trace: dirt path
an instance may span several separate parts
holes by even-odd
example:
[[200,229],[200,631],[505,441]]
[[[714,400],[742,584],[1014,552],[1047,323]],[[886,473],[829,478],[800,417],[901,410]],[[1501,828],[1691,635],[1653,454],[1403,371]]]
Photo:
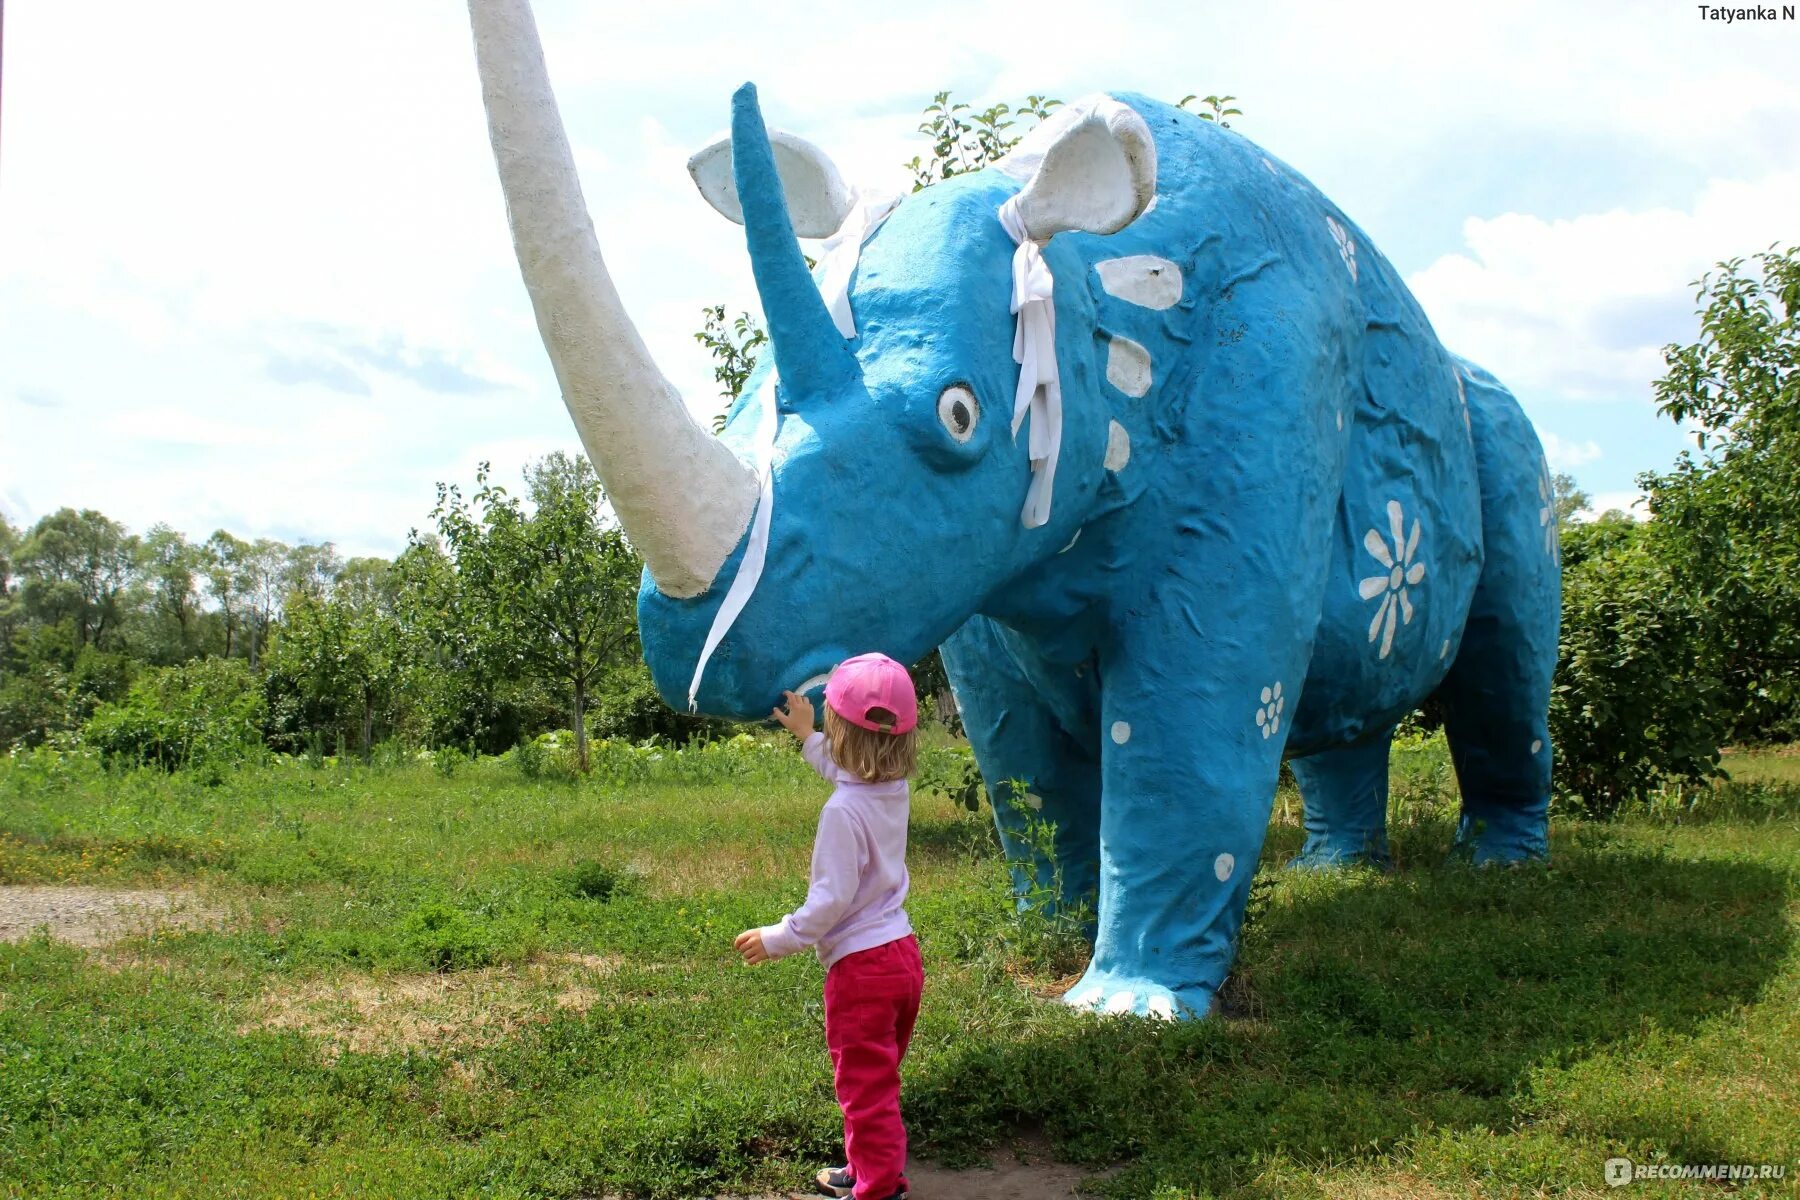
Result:
[[[1010,1145],[992,1155],[990,1169],[947,1170],[910,1157],[907,1172],[912,1200],[1043,1200],[1078,1196],[1077,1184],[1111,1174],[1051,1161],[1047,1142],[1040,1135],[1028,1134],[1013,1138]],[[749,1198],[753,1200],[818,1200],[817,1193],[804,1191]]]
[[216,921],[218,914],[205,907],[192,892],[146,889],[109,889],[81,886],[40,886],[0,885],[0,941],[22,942],[44,927],[52,939],[90,947],[102,946],[125,937],[152,932],[159,928],[193,928]]

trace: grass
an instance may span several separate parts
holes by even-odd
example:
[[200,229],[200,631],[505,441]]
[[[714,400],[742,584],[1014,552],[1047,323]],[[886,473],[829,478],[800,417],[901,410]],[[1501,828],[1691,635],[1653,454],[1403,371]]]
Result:
[[[39,938],[0,952],[0,1196],[699,1196],[797,1186],[839,1147],[814,960],[744,969],[729,940],[799,901],[822,787],[791,752],[742,743],[684,755],[620,752],[583,783],[529,780],[500,760],[455,769],[265,766],[214,785],[145,771],[108,775],[83,759],[37,754],[0,767],[0,881],[193,888],[225,921],[88,951]],[[1065,1160],[1125,1166],[1102,1186],[1115,1197],[1604,1195],[1603,1160],[1782,1163],[1789,1178],[1736,1193],[1794,1196],[1800,1137],[1800,761],[1770,752],[1732,756],[1734,784],[1601,823],[1556,820],[1550,866],[1498,872],[1446,865],[1455,789],[1439,742],[1396,750],[1392,834],[1397,871],[1300,874],[1278,868],[1302,841],[1295,797],[1277,803],[1231,994],[1243,1018],[1170,1027],[1081,1016],[1042,1000],[1058,983],[1011,912],[988,820],[931,795],[914,798],[911,905],[929,976],[903,1097],[913,1137],[934,1156],[972,1162],[1016,1126],[1042,1128]],[[1625,1195],[1675,1195],[1698,1185],[1643,1183]]]

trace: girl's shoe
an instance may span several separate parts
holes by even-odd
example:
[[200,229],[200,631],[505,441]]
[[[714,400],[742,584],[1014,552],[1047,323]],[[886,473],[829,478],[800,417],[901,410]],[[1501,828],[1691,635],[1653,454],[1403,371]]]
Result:
[[814,1178],[821,1194],[841,1199],[853,1196],[854,1178],[847,1166],[821,1169]]
[[[839,1200],[853,1196],[854,1178],[847,1167],[821,1169],[814,1178],[820,1192],[825,1195],[835,1197]],[[895,1192],[888,1200],[908,1200],[909,1193],[903,1189]]]

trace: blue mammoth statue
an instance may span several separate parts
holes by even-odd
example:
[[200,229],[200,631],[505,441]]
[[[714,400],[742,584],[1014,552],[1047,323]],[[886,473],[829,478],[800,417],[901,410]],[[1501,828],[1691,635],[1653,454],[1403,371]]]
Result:
[[[763,718],[785,689],[818,688],[836,661],[872,649],[911,663],[940,645],[1018,880],[1040,871],[1016,810],[1051,822],[1065,901],[1096,898],[1092,964],[1064,999],[1077,1007],[1171,1018],[1207,1015],[1229,969],[1284,756],[1305,797],[1304,866],[1384,862],[1387,746],[1397,722],[1429,696],[1439,701],[1464,800],[1457,847],[1479,864],[1544,856],[1552,752],[1546,722],[1559,619],[1558,539],[1547,468],[1536,433],[1503,385],[1443,347],[1401,278],[1348,217],[1292,169],[1234,132],[1138,94],[1098,96],[1057,109],[1000,162],[885,205],[859,200],[810,144],[766,129],[748,84],[734,96],[730,137],[696,156],[690,169],[713,205],[742,223],[772,345],[717,438],[701,429],[647,354],[609,279],[584,205],[526,0],[470,0],[485,101],[519,261],[567,405],[623,525],[648,564],[639,607],[646,660],[669,702],[732,718]],[[836,236],[814,273],[796,236]]]

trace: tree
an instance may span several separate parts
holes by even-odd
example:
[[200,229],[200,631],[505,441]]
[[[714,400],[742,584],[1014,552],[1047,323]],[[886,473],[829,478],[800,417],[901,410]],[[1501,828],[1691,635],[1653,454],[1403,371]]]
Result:
[[222,529],[214,532],[204,545],[201,569],[206,589],[217,609],[223,629],[222,657],[232,658],[236,635],[244,623],[250,585],[248,565],[251,549],[249,545]]
[[258,663],[259,648],[266,642],[270,628],[279,619],[289,580],[289,546],[275,539],[261,538],[251,544],[242,559],[246,584],[245,592],[248,639],[248,663],[254,671]]
[[1552,505],[1559,528],[1568,526],[1578,513],[1589,507],[1591,499],[1588,493],[1580,489],[1573,476],[1567,473],[1556,473],[1552,479]]
[[136,582],[138,542],[122,526],[94,510],[63,508],[39,521],[26,538],[18,556],[23,596],[29,616],[45,623],[71,622],[77,648],[91,645],[100,648],[117,638],[131,588]]
[[302,595],[315,599],[323,598],[331,589],[344,564],[331,542],[317,544],[302,543],[287,550],[285,562],[281,566],[282,585],[285,593]]
[[269,657],[271,667],[299,683],[303,699],[324,710],[325,721],[340,728],[354,724],[361,754],[367,762],[374,747],[377,720],[391,707],[405,672],[407,634],[389,605],[377,597],[373,603],[358,604],[347,596],[321,597],[297,591],[278,628]]
[[641,562],[619,529],[600,521],[601,486],[588,461],[556,452],[525,471],[531,511],[489,479],[487,463],[479,468],[476,494],[466,503],[454,486],[441,484],[433,518],[453,560],[459,617],[454,627],[440,626],[441,635],[463,640],[458,651],[566,687],[580,769],[588,770],[586,718],[590,688],[603,668],[638,652],[635,608]]
[[179,662],[193,656],[197,633],[198,601],[198,571],[204,559],[199,549],[189,544],[182,533],[163,523],[158,523],[149,530],[142,542],[140,567],[150,593],[151,613],[169,624],[169,634],[163,639],[169,649],[156,656],[168,662]]
[[1683,453],[1668,473],[1647,473],[1638,480],[1647,493],[1653,551],[1669,568],[1675,585],[1696,601],[1717,648],[1727,704],[1737,715],[1733,735],[1741,740],[1792,735],[1800,726],[1800,487],[1800,254],[1799,247],[1753,255],[1754,269],[1733,258],[1696,282],[1701,331],[1695,343],[1665,347],[1666,375],[1654,385],[1660,412],[1693,428],[1697,448]]

